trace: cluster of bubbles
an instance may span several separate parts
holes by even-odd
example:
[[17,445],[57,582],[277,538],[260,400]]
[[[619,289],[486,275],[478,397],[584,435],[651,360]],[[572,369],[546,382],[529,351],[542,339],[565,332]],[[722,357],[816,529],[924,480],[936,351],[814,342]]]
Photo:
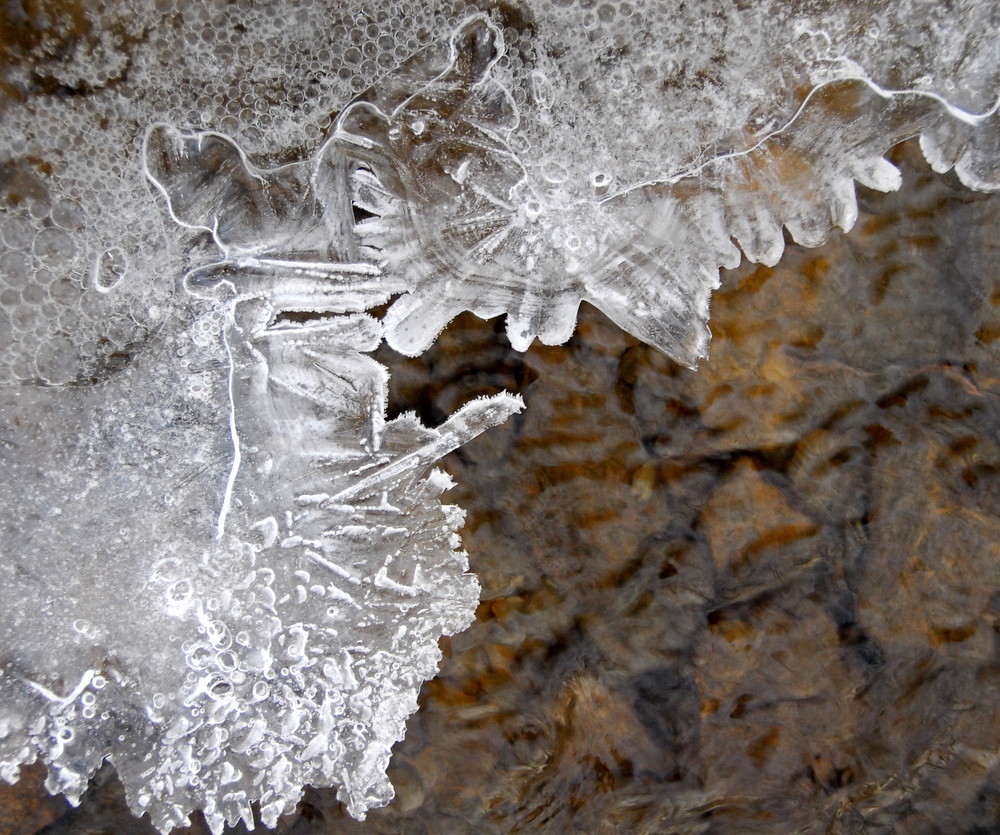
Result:
[[[338,108],[418,50],[445,41],[459,20],[478,9],[460,0],[419,3],[408,0],[331,2],[149,0],[95,4],[67,3],[67,15],[18,20],[3,50],[0,151],[0,381],[56,385],[93,381],[119,367],[156,331],[192,242],[166,221],[142,174],[142,133],[153,121],[226,132],[265,165],[306,157],[316,149]],[[856,73],[855,57],[881,83],[938,90],[962,106],[981,107],[984,45],[998,23],[992,4],[974,4],[957,23],[947,4],[910,0],[878,8],[844,7],[843,3],[773,4],[739,2],[666,4],[656,0],[554,0],[550,3],[479,3],[503,28],[508,49],[493,73],[510,91],[521,117],[514,148],[551,204],[598,198],[637,182],[663,177],[749,142],[787,119],[811,81],[823,74]],[[872,49],[889,31],[894,33],[892,49]]]
[[522,118],[518,149],[536,178],[558,200],[594,198],[634,182],[664,176],[696,155],[712,149],[713,142],[746,122],[751,105],[740,55],[729,50],[741,31],[757,27],[760,9],[738,10],[735,3],[710,13],[698,3],[667,6],[657,2],[603,3],[586,1],[546,4],[537,10],[536,25],[540,36],[516,50],[500,69],[525,78],[514,93]]
[[124,365],[156,331],[177,292],[190,242],[167,221],[143,174],[141,147],[144,131],[155,121],[226,131],[267,165],[306,155],[318,144],[339,106],[426,44],[439,43],[467,10],[464,4],[303,3],[151,2],[84,4],[65,20],[38,15],[6,49],[0,149],[0,383],[59,385],[95,382]]
[[0,210],[0,240],[4,245],[0,258],[0,355],[4,366],[1,379],[37,382],[44,385],[59,385],[92,377],[124,360],[127,350],[145,338],[148,316],[135,317],[130,310],[143,302],[133,296],[122,300],[123,315],[108,321],[109,305],[105,298],[126,272],[128,260],[121,248],[115,246],[98,253],[89,252],[82,234],[87,216],[77,203],[64,200],[52,203],[36,199],[25,209]]
[[[990,37],[981,34],[1000,26],[1000,12],[986,4],[963,10],[918,0],[900,4],[846,6],[832,3],[776,4],[735,2],[667,4],[646,0],[612,4],[591,0],[561,0],[534,6],[534,26],[528,33],[504,32],[513,49],[497,70],[508,75],[521,115],[517,150],[554,202],[599,198],[634,184],[671,177],[713,157],[749,147],[766,134],[787,123],[812,85],[837,78],[865,76],[891,88],[931,90],[969,109],[984,110],[992,104],[996,68],[990,64]],[[894,33],[892,49],[872,49],[888,31]]]

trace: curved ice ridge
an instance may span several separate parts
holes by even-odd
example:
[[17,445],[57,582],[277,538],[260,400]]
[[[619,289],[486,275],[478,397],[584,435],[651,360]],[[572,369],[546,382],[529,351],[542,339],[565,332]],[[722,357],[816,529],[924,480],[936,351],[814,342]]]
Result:
[[[1000,188],[1000,124],[997,104],[982,114],[970,114],[931,92],[884,89],[868,78],[840,78],[813,87],[790,120],[747,147],[658,179],[611,190],[609,183],[593,181],[591,199],[571,198],[562,186],[538,175],[513,149],[519,116],[512,94],[491,76],[505,49],[502,32],[481,14],[462,24],[445,48],[429,48],[402,65],[396,74],[350,102],[339,114],[325,142],[310,161],[267,171],[255,168],[231,139],[205,131],[174,142],[222,143],[256,189],[248,204],[259,208],[253,223],[222,229],[210,211],[212,193],[202,206],[186,205],[174,220],[210,232],[221,251],[246,263],[304,246],[313,258],[330,231],[347,225],[343,188],[370,217],[355,227],[361,245],[350,255],[379,261],[401,294],[384,317],[388,344],[407,356],[422,353],[454,317],[466,309],[485,319],[507,314],[507,333],[514,348],[525,351],[535,337],[546,344],[562,344],[572,335],[580,301],[592,303],[624,329],[691,368],[707,353],[710,296],[719,284],[720,268],[735,268],[742,258],[773,266],[784,252],[784,227],[795,242],[812,247],[822,244],[835,226],[849,232],[858,216],[854,181],[882,192],[899,188],[900,173],[883,155],[902,141],[917,136],[928,160],[939,173],[953,169],[965,185],[985,192]],[[286,210],[285,189],[303,196],[306,209]],[[331,207],[340,204],[340,217],[330,220]]]

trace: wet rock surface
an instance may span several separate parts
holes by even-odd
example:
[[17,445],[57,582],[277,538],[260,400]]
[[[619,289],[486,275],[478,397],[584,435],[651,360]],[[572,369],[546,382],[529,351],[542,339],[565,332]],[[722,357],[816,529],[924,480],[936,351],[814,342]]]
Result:
[[[392,371],[390,408],[436,425],[472,397],[506,388],[524,394],[526,411],[444,459],[457,484],[447,498],[468,510],[462,539],[484,590],[475,625],[445,642],[441,675],[427,684],[389,770],[398,797],[363,824],[349,819],[331,791],[310,791],[279,832],[986,832],[1000,824],[1000,651],[1000,355],[1000,198],[981,196],[929,171],[913,146],[904,146],[893,159],[905,172],[899,194],[862,193],[858,228],[812,251],[791,244],[777,268],[745,266],[726,274],[713,302],[711,358],[695,372],[681,368],[587,307],[568,346],[513,352],[499,323],[461,316],[422,357],[407,361],[383,347],[377,356]],[[152,829],[131,817],[112,769],[104,768],[78,809],[46,795],[37,765],[17,786],[0,788],[0,833],[144,832]]]

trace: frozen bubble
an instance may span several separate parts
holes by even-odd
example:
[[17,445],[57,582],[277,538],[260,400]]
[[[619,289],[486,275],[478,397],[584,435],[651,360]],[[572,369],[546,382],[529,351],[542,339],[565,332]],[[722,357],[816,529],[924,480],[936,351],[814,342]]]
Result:
[[48,288],[38,283],[32,283],[21,290],[21,299],[27,304],[38,306],[48,297]]
[[21,252],[11,251],[0,255],[0,276],[2,276],[2,283],[11,288],[16,289],[24,287],[32,281],[34,274],[29,258]]
[[237,657],[233,652],[228,650],[219,653],[216,660],[217,666],[223,671],[228,673],[236,669],[237,665]]
[[81,207],[74,203],[66,201],[63,201],[56,204],[50,213],[53,223],[62,228],[69,231],[77,231],[83,227],[85,220],[85,215]]
[[55,301],[61,304],[70,305],[78,301],[81,293],[80,287],[70,279],[62,278],[53,282],[49,287],[49,296]]
[[19,250],[28,249],[31,245],[36,231],[34,226],[28,220],[16,215],[8,215],[0,223],[0,236],[5,244],[12,249]]
[[[68,337],[56,335],[48,339],[40,346],[36,356],[36,367],[39,377],[54,385],[64,384],[70,382],[78,376],[78,359],[72,342]],[[81,633],[86,634],[85,629],[78,629]]]
[[190,601],[194,594],[194,586],[190,578],[180,578],[174,582],[167,588],[166,593],[167,605],[171,607],[182,606]]
[[553,184],[560,184],[565,182],[568,177],[567,167],[562,162],[554,160],[548,160],[544,165],[542,171],[542,175],[547,182]]
[[17,328],[23,331],[27,331],[32,329],[34,325],[36,317],[34,309],[31,306],[21,303],[15,306],[11,314],[11,321]]
[[36,219],[41,220],[45,218],[49,215],[50,209],[48,201],[44,199],[32,200],[28,205],[28,210],[30,215]]
[[205,669],[213,664],[216,658],[216,652],[206,644],[201,644],[194,647],[187,655],[186,661],[189,667],[194,670],[200,670]]
[[205,686],[205,691],[212,699],[220,699],[228,697],[234,689],[233,683],[228,679],[221,676],[214,676],[209,679]]
[[596,196],[603,196],[607,193],[612,180],[611,175],[602,171],[592,173],[591,180],[591,185]]
[[129,261],[124,251],[118,247],[111,247],[103,252],[96,260],[92,270],[92,287],[102,293],[107,293],[117,286],[127,273]]

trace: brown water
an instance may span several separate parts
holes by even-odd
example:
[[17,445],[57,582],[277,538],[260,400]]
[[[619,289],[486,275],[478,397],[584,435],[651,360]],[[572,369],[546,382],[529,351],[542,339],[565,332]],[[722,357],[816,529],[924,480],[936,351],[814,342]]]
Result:
[[[745,266],[726,275],[713,304],[711,359],[691,373],[631,338],[589,307],[568,346],[511,352],[499,324],[462,316],[416,361],[380,351],[393,373],[393,406],[437,423],[473,396],[506,388],[524,393],[528,410],[452,455],[445,463],[459,485],[449,495],[469,511],[463,539],[484,590],[476,624],[444,644],[446,662],[428,685],[389,770],[398,798],[363,824],[348,819],[331,791],[308,791],[296,815],[281,820],[284,833],[645,832],[721,833],[780,832],[886,833],[995,832],[1000,826],[1000,358],[1000,197],[984,197],[930,172],[912,145],[897,153],[905,184],[896,196],[862,192],[859,225],[814,251],[791,246],[777,269]],[[105,767],[78,810],[44,793],[42,767],[34,766],[16,787],[0,787],[0,833],[152,832],[130,815],[114,772]]]

